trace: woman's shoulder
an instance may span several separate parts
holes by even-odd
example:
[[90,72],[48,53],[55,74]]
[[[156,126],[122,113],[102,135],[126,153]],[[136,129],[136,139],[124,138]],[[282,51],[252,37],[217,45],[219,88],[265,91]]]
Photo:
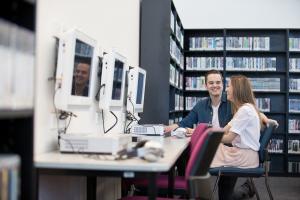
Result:
[[256,114],[256,110],[254,106],[255,105],[253,105],[249,103],[246,103],[242,105],[238,110],[238,111],[243,112],[245,112],[249,114],[255,112]]

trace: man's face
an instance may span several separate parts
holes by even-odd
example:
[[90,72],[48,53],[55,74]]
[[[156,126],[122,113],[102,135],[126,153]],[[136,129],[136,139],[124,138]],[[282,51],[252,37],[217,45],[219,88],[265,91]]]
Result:
[[220,96],[222,92],[223,88],[223,84],[221,75],[219,74],[209,74],[207,77],[206,89],[208,90],[210,96]]
[[90,66],[87,64],[83,63],[79,63],[77,66],[75,73],[75,83],[79,85],[85,85],[89,78],[89,70]]

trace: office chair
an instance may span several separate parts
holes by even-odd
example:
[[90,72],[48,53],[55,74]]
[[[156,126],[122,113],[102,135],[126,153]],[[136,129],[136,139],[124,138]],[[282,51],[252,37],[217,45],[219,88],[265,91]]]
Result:
[[250,180],[250,182],[254,189],[256,196],[258,200],[260,199],[257,190],[253,181],[253,178],[258,178],[264,176],[265,178],[265,183],[268,193],[270,199],[273,200],[273,196],[270,189],[269,184],[268,176],[269,168],[269,159],[268,150],[267,148],[273,132],[276,127],[276,125],[274,122],[270,122],[266,128],[262,131],[260,138],[260,148],[258,152],[259,154],[259,159],[260,165],[256,168],[250,168],[226,167],[221,167],[211,168],[209,171],[211,175],[213,175],[218,176],[214,185],[213,191],[211,199],[213,199],[214,194],[220,178],[220,176],[229,176],[244,177],[248,177]]
[[[224,133],[219,129],[209,128],[203,133],[201,135],[191,152],[187,165],[185,173],[185,177],[175,177],[175,186],[176,182],[180,182],[181,186],[185,188],[189,198],[194,198],[207,199],[211,196],[210,181],[210,176],[208,172],[209,167]],[[129,196],[122,198],[122,200],[143,199],[148,199],[144,196]],[[162,200],[167,198],[156,198]],[[158,189],[159,187],[159,180],[158,183]]]
[[[191,137],[190,144],[190,150],[187,155],[189,156],[196,145],[198,141],[201,137],[202,136],[207,134],[208,133],[204,131],[209,127],[209,125],[205,123],[202,123],[198,124]],[[135,187],[146,188],[148,185],[148,179],[144,178],[135,178],[133,179],[123,179],[122,181],[122,185],[123,189],[128,190],[129,186],[134,185]],[[184,176],[177,176],[174,183],[174,190],[176,190],[176,193],[180,195],[184,195],[186,194],[187,188],[185,183]],[[157,179],[157,188],[163,193],[161,194],[166,194],[168,189],[169,183],[169,175],[165,175],[161,174]]]
[[190,144],[190,154],[192,150],[192,148],[193,150],[195,146],[200,137],[205,130],[210,127],[210,125],[206,123],[202,123],[198,124],[191,137]]

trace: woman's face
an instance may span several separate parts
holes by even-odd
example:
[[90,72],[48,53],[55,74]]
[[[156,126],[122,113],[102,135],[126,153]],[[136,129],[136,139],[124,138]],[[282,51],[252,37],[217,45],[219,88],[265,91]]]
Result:
[[227,94],[227,98],[229,101],[233,101],[233,88],[231,84],[231,82],[230,80],[226,89]]

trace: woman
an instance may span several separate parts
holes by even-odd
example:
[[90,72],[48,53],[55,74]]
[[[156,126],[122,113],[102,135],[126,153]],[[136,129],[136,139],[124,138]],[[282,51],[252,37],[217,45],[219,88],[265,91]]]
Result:
[[[229,166],[233,166],[243,168],[253,168],[259,166],[259,157],[258,152],[260,145],[259,141],[260,135],[260,118],[258,110],[255,105],[255,101],[253,92],[251,86],[250,82],[246,77],[242,75],[232,76],[226,89],[227,93],[227,98],[232,104],[233,113],[234,115],[232,119],[224,128],[225,133],[220,144],[215,156],[212,162],[211,167]],[[232,147],[224,145],[224,143],[231,143]]]

